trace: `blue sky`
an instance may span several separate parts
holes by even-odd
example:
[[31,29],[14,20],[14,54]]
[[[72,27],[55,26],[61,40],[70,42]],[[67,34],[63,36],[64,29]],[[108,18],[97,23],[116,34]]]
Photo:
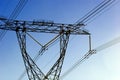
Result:
[[[54,22],[65,23],[74,23],[102,1],[104,0],[28,0],[28,2],[20,14],[17,18],[17,19],[28,20],[53,20]],[[120,58],[120,44],[117,44],[100,52],[92,56],[64,78],[63,80],[115,80],[120,80],[120,62],[119,64]],[[22,59],[22,58],[17,40],[15,32],[11,32],[9,30],[3,39],[0,43],[0,80],[18,80],[21,74],[24,70],[24,65]],[[92,48],[95,48],[119,36],[120,36],[120,18],[119,16],[120,12],[119,8],[120,6],[120,2],[119,2],[109,9],[107,10],[101,15],[93,19],[90,23],[85,26],[86,29],[89,30],[92,35]],[[71,34],[70,38],[70,42],[69,42],[67,51],[64,64],[63,67],[62,73],[61,75],[66,71],[78,60],[88,51],[88,36],[83,36],[77,35],[79,36],[72,36]],[[55,61],[58,56],[59,52],[59,43],[56,43],[56,44],[48,49],[45,53],[37,62],[38,66],[46,73],[49,69],[50,67]],[[15,7],[18,1],[19,0],[0,0],[0,16],[9,17],[9,16]],[[28,51],[32,58],[39,51],[41,47],[34,42],[33,40],[28,37],[27,38],[27,45]],[[45,44],[47,42],[55,36],[57,36],[55,34],[31,33],[41,44]],[[26,76],[23,80],[27,80]]]

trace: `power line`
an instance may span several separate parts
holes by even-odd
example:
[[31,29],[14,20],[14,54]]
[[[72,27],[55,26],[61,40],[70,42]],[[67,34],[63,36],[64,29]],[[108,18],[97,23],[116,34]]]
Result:
[[[23,9],[26,4],[27,4],[28,0],[19,0],[19,1],[15,8],[11,14],[6,22],[8,22],[8,24],[11,19],[16,19],[17,17]],[[7,32],[6,30],[2,30],[0,34],[0,39],[1,41]]]
[[88,24],[95,20],[96,18],[100,16],[104,13],[111,9],[111,8],[119,3],[120,3],[120,1],[119,0],[115,0],[117,1],[115,3],[111,5],[106,9],[100,13],[98,13],[100,14],[96,16],[92,19],[90,20],[85,24]]
[[116,1],[114,0],[104,0],[104,1],[99,4],[99,5],[94,8],[81,18],[75,23],[76,25],[79,24],[84,23],[84,24],[88,21],[92,19],[94,17],[101,12],[106,8],[112,4],[112,3]]
[[26,4],[28,1],[29,0],[20,0],[13,11],[9,17],[9,19],[16,19],[17,17],[23,9]]

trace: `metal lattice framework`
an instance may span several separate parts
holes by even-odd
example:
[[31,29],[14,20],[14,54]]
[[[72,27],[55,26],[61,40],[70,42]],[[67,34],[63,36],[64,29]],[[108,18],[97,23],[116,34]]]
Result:
[[[21,52],[25,66],[26,70],[29,80],[59,80],[60,75],[62,68],[67,47],[70,35],[89,35],[89,42],[91,42],[90,36],[90,34],[87,30],[82,27],[85,26],[85,23],[97,14],[99,13],[105,8],[114,2],[116,0],[105,0],[102,2],[92,10],[89,12],[74,24],[69,24],[55,23],[51,21],[29,21],[19,20],[9,19],[1,17],[0,18],[0,29],[3,30],[7,30],[16,32],[16,33],[18,40]],[[30,57],[28,52],[26,48],[26,35],[28,35],[29,36],[41,46],[42,46],[41,51],[40,49],[39,55],[41,55],[45,52],[48,47],[58,39],[60,39],[60,55],[56,62],[53,65],[50,69],[47,74],[44,74],[40,68],[36,65],[35,61],[37,60],[37,56],[33,59]],[[48,33],[59,34],[51,40],[49,42],[44,45],[42,45],[29,34],[29,32],[46,33]],[[91,51],[91,43],[90,44],[90,53]]]
[[[0,18],[2,19],[0,20],[4,22],[2,24],[1,22],[0,29],[14,31],[16,32],[19,44],[21,51],[21,52],[25,66],[28,76],[29,80],[59,80],[60,75],[64,59],[67,47],[67,46],[69,39],[70,34],[75,35],[90,35],[90,33],[86,30],[81,27],[85,25],[83,24],[76,25],[72,24],[64,24],[51,22],[35,21],[26,21],[16,20],[12,20],[9,22],[6,21],[8,20],[4,18]],[[55,63],[52,67],[48,72],[47,74],[44,74],[41,69],[37,66],[35,62],[29,55],[27,50],[26,49],[26,34],[27,34],[32,38],[28,32],[34,32],[47,33],[51,33],[58,34],[58,35],[45,45],[41,48],[40,53],[40,54],[44,54],[43,53],[47,47],[51,44],[57,39],[59,38],[60,40],[60,55],[56,62]]]

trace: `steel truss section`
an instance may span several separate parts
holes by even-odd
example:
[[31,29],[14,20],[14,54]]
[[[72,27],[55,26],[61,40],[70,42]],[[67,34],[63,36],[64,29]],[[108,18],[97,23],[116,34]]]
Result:
[[70,31],[68,31],[64,32],[64,30],[59,34],[63,34],[60,36],[60,56],[53,66],[46,75],[44,79],[42,80],[59,80],[60,75],[62,68],[63,63],[65,56],[66,51],[69,39],[70,33]]
[[[60,75],[62,68],[62,67],[64,60],[65,55],[68,43],[70,34],[73,35],[90,35],[90,33],[86,30],[80,27],[84,26],[84,24],[76,25],[76,26],[73,24],[64,24],[56,23],[46,22],[32,21],[28,21],[14,20],[10,20],[12,21],[7,23],[3,23],[0,25],[0,29],[14,31],[16,31],[17,36],[23,59],[26,70],[29,80],[59,80]],[[40,56],[37,56],[33,59],[31,58],[27,52],[26,47],[26,34],[30,37],[41,46],[42,46],[41,50],[39,51],[39,55],[41,55],[45,52],[48,47],[58,39],[60,39],[60,55],[59,57],[55,63],[56,64],[53,64],[52,68],[49,70],[47,74],[44,74],[39,68],[36,64],[35,62],[38,58]],[[43,45],[42,45],[37,41],[29,34],[27,33],[29,32],[52,33],[59,34],[50,41],[47,44]],[[6,20],[5,18],[4,21]]]
[[26,31],[16,31],[17,36],[20,48],[24,63],[28,76],[29,80],[43,80],[43,79],[45,75],[44,74],[39,68],[28,54],[26,48]]
[[8,19],[1,19],[0,17],[0,21],[4,21],[2,22],[4,23],[0,24],[0,29],[14,31],[16,31],[16,29],[19,29],[19,31],[22,31],[23,29],[23,25],[27,26],[25,27],[24,27],[26,30],[26,32],[31,32],[46,33],[52,33],[59,34],[62,27],[64,27],[62,28],[66,31],[70,30],[71,34],[76,35],[88,35],[89,33],[87,30],[82,28],[84,25],[85,27],[85,25],[81,23],[82,24],[77,25],[71,24],[66,24],[60,23],[48,22],[34,21],[28,21],[16,20],[12,20],[9,22],[4,22]]
[[28,76],[29,80],[59,80],[60,75],[64,59],[67,47],[68,41],[69,41],[70,31],[64,32],[64,30],[62,30],[62,32],[60,34],[60,56],[56,62],[53,66],[48,72],[46,75],[43,73],[35,63],[32,58],[31,58],[27,52],[26,47],[26,31],[24,30],[22,31],[16,30],[16,32],[20,48],[23,59],[25,66]]

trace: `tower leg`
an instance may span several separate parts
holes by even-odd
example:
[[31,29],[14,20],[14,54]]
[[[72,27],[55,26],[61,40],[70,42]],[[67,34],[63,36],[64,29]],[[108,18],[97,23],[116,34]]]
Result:
[[28,54],[26,48],[26,33],[27,32],[23,31],[16,30],[16,32],[19,44],[20,48],[24,63],[27,73],[29,80],[43,80],[44,76],[43,72],[41,71],[32,59]]
[[63,32],[60,37],[60,56],[53,66],[46,75],[44,79],[42,80],[59,80],[60,75],[63,63],[66,51],[69,39],[70,33],[70,31],[65,31],[67,32]]

